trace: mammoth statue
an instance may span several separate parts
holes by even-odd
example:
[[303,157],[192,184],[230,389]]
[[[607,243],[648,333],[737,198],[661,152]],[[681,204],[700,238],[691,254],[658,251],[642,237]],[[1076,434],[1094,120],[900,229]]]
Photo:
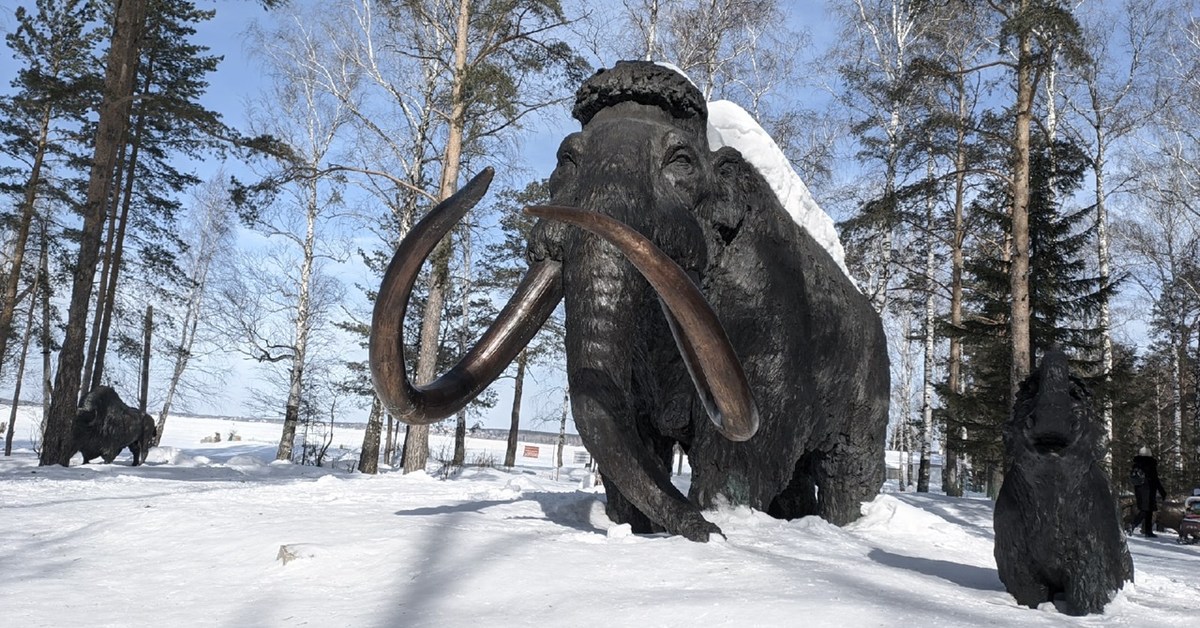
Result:
[[[608,516],[638,532],[666,531],[700,542],[721,531],[700,513],[720,502],[749,506],[785,519],[815,514],[839,525],[855,520],[883,483],[883,443],[889,399],[888,362],[880,318],[828,253],[786,214],[765,179],[734,148],[708,149],[706,102],[683,75],[649,62],[622,62],[593,76],[579,89],[573,113],[583,128],[563,140],[550,182],[551,205],[526,209],[539,218],[527,249],[530,270],[497,320],[455,367],[430,384],[414,387],[405,375],[402,320],[418,269],[438,241],[487,190],[489,169],[432,211],[403,241],[383,279],[374,312],[369,350],[376,391],[391,412],[402,421],[423,425],[453,414],[495,379],[531,338],[560,301],[565,299],[567,372],[574,420],[581,438],[603,472]],[[693,471],[689,494],[685,497],[670,481],[670,460],[676,442],[686,452]]]
[[1020,385],[1012,416],[1003,431],[1007,469],[994,509],[995,557],[1001,581],[1019,604],[1033,607],[1062,598],[1071,614],[1100,613],[1126,581],[1133,581],[1133,564],[1121,526],[1118,505],[1104,462],[1103,428],[1084,383],[1070,375],[1067,357],[1059,348],[1047,350],[1036,371]]

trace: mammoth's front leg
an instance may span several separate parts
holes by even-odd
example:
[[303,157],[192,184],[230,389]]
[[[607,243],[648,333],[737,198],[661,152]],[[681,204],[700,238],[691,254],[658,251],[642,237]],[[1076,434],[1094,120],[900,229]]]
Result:
[[[669,532],[696,541],[707,541],[710,533],[721,533],[718,527],[704,519],[700,512],[670,481],[668,464],[654,451],[651,425],[637,425],[636,408],[643,405],[631,398],[637,388],[632,383],[634,354],[654,339],[636,337],[651,326],[638,325],[638,317],[661,316],[657,302],[636,270],[609,244],[582,233],[569,262],[564,262],[563,276],[567,316],[567,362],[573,414],[579,434],[599,465],[608,491],[614,489],[648,519]],[[618,507],[615,517],[625,518]]]

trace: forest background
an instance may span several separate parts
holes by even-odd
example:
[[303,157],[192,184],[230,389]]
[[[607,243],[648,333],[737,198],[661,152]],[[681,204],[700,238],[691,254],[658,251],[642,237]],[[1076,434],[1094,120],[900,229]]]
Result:
[[[623,58],[663,59],[681,68],[711,100],[732,99],[761,120],[839,228],[851,270],[884,319],[889,334],[893,381],[889,448],[912,452],[917,490],[995,490],[1001,478],[1001,428],[1015,390],[1046,346],[1062,345],[1091,387],[1119,469],[1144,445],[1162,460],[1169,488],[1182,491],[1200,478],[1200,193],[1196,169],[1200,161],[1200,25],[1190,0],[1061,1],[1053,0],[611,0],[367,0],[301,1],[38,0],[0,5],[7,47],[0,104],[0,377],[10,397],[45,405],[42,464],[65,464],[70,419],[81,392],[104,383],[143,405],[164,426],[173,410],[281,419],[280,459],[306,460],[332,420],[368,423],[359,469],[373,473],[381,462],[423,469],[429,452],[425,429],[400,429],[372,397],[363,348],[374,289],[397,241],[430,207],[486,166],[499,170],[489,195],[428,263],[406,322],[418,342],[409,353],[419,381],[445,371],[481,332],[522,274],[526,221],[518,209],[542,199],[559,140],[578,126],[568,117],[574,90],[591,72]],[[482,398],[443,426],[462,435],[471,426],[571,429],[559,326],[552,323]],[[930,477],[935,451],[943,455],[942,477]]]

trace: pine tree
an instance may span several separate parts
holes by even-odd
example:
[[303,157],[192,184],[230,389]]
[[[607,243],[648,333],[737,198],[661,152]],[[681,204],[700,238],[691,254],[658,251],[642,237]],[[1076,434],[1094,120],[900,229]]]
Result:
[[20,66],[12,85],[15,93],[0,98],[0,153],[15,165],[0,168],[0,189],[15,196],[16,215],[3,217],[14,235],[9,247],[10,262],[3,272],[3,293],[0,297],[0,369],[4,361],[16,311],[27,245],[38,205],[50,201],[60,202],[73,196],[70,161],[78,163],[79,133],[84,128],[92,99],[96,98],[100,87],[100,68],[95,49],[100,35],[96,5],[90,1],[55,2],[39,0],[33,15],[24,7],[17,7],[13,15],[18,27],[6,37],[6,42]]
[[[487,139],[495,139],[504,129],[515,127],[529,114],[562,99],[559,86],[537,89],[537,79],[565,78],[570,85],[581,81],[588,64],[565,42],[554,38],[553,33],[570,23],[558,0],[427,0],[423,2],[388,2],[389,18],[394,23],[414,23],[444,36],[433,39],[406,42],[428,59],[435,60],[436,78],[449,86],[439,106],[446,125],[441,145],[441,172],[436,199],[445,200],[457,190],[462,162]],[[419,384],[432,381],[437,372],[443,308],[447,295],[452,254],[450,240],[445,238],[430,256],[432,274],[424,309],[414,381]],[[423,470],[428,456],[428,425],[412,425],[406,432],[403,461],[405,472]]]
[[[118,326],[119,341],[132,347],[140,336],[140,302],[161,300],[187,290],[187,281],[176,260],[187,245],[178,237],[177,220],[183,205],[182,192],[201,183],[192,173],[178,169],[179,156],[194,158],[217,151],[223,141],[236,135],[222,124],[219,116],[199,103],[207,90],[209,75],[215,71],[221,58],[207,54],[208,48],[193,42],[197,25],[214,17],[215,11],[198,10],[191,1],[152,0],[147,7],[147,18],[138,71],[133,117],[109,211],[100,279],[100,305],[95,312],[83,385],[93,387],[104,381],[107,349],[121,306],[120,293],[133,303],[124,327]],[[136,272],[137,281],[122,281],[123,273]],[[137,255],[129,265],[124,251],[133,250]]]
[[[1115,289],[1090,274],[1084,251],[1094,240],[1094,224],[1088,220],[1090,207],[1069,212],[1056,202],[1079,189],[1090,163],[1076,145],[1064,141],[1056,142],[1052,150],[1044,141],[1035,141],[1031,154],[1029,214],[1030,254],[1030,345],[1037,350],[1061,345],[1082,366],[1094,354],[1099,342],[1099,329],[1092,323],[1103,299]],[[967,438],[964,447],[979,467],[998,471],[1003,461],[1001,430],[1012,411],[1009,387],[1012,366],[1009,318],[1009,264],[999,260],[1004,236],[1008,229],[1011,187],[1004,181],[992,181],[970,211],[986,220],[985,233],[976,236],[967,272],[972,288],[967,299],[968,313],[960,331],[964,347],[966,390],[962,395],[942,389],[954,425],[966,428]]]
[[114,15],[110,47],[108,51],[103,96],[100,102],[87,189],[83,210],[83,224],[80,233],[80,246],[74,268],[66,329],[55,377],[54,392],[45,421],[40,465],[68,465],[71,456],[70,427],[77,406],[83,362],[85,329],[102,234],[103,220],[120,151],[129,123],[138,57],[145,18],[145,0],[121,0]]

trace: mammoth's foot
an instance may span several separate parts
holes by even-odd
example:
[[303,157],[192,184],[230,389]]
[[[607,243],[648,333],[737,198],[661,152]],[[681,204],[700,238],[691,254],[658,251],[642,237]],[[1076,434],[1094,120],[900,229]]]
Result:
[[697,512],[695,517],[689,517],[682,521],[676,529],[668,531],[686,538],[695,542],[707,542],[712,534],[720,535],[724,539],[723,531],[715,524],[706,520]]
[[719,527],[705,519],[698,508],[685,499],[672,499],[664,495],[657,501],[655,516],[650,517],[636,506],[610,481],[605,484],[607,502],[606,513],[612,520],[620,524],[628,524],[635,534],[652,534],[665,532],[669,534],[681,536],[695,542],[707,542],[711,534],[724,535]]

